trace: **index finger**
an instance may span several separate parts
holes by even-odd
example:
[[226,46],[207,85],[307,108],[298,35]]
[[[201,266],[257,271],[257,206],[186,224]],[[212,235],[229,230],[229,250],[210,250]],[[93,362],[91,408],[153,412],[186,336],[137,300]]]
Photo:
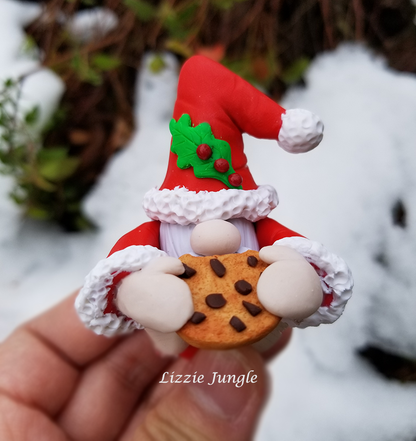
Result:
[[[117,349],[123,346],[120,338],[110,339],[102,336],[98,336],[85,328],[76,314],[74,306],[75,294],[53,308],[15,330],[0,346],[0,394],[6,395],[16,402],[33,408],[37,408],[53,416],[59,414],[73,395],[83,373],[87,372],[101,360],[103,364],[108,354],[117,353]],[[131,357],[123,357],[129,366]],[[125,342],[131,341],[131,338],[121,340]],[[136,346],[136,352],[143,354]]]
[[66,299],[44,313],[22,326],[27,329],[41,339],[67,360],[76,366],[81,367],[91,362],[105,353],[119,341],[119,338],[109,338],[97,335],[93,332],[85,327],[77,315],[75,309],[74,304],[77,293],[74,293]]

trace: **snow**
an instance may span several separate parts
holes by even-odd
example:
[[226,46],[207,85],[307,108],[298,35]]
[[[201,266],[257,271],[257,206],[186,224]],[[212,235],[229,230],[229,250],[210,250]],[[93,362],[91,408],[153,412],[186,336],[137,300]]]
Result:
[[[303,155],[291,155],[278,148],[275,142],[245,138],[250,168],[258,184],[272,184],[278,189],[280,204],[271,215],[285,225],[315,240],[319,240],[349,263],[356,282],[355,292],[340,320],[333,325],[296,331],[292,343],[282,356],[271,363],[272,389],[271,398],[260,424],[256,440],[264,441],[277,439],[315,441],[373,440],[382,441],[413,441],[416,433],[416,385],[385,380],[355,353],[368,343],[416,359],[416,327],[414,321],[416,310],[416,279],[413,262],[416,256],[416,158],[414,143],[416,136],[416,76],[389,70],[384,61],[360,46],[346,44],[335,51],[321,55],[313,63],[307,75],[307,87],[289,90],[282,105],[289,108],[306,108],[319,115],[325,123],[325,139],[316,150]],[[128,147],[116,155],[85,202],[86,210],[100,228],[96,233],[67,234],[50,225],[21,219],[18,210],[7,197],[11,180],[0,175],[0,261],[2,272],[0,283],[0,338],[4,338],[18,324],[59,300],[82,284],[83,277],[122,234],[147,220],[141,207],[144,192],[163,182],[170,140],[168,125],[174,104],[177,68],[174,58],[167,55],[168,68],[155,76],[146,69],[147,59],[139,77],[137,118],[139,129]],[[19,75],[38,66],[38,61],[20,52],[23,39],[22,25],[35,17],[39,10],[35,6],[3,0],[0,5],[0,77]],[[45,114],[52,109],[62,91],[61,86],[52,91],[49,83],[61,84],[52,73],[44,69],[45,80],[25,82],[27,105],[42,104]],[[408,215],[405,229],[393,222],[392,209],[401,199]]]
[[15,79],[29,74],[23,82],[21,92],[21,112],[27,111],[35,105],[39,106],[40,113],[39,124],[45,123],[51,113],[55,109],[64,90],[63,82],[51,71],[40,67],[39,60],[39,54],[24,50],[25,44],[25,35],[22,28],[35,19],[39,14],[41,10],[39,5],[28,3],[23,4],[6,0],[2,0],[0,7],[0,34],[1,38],[0,51],[0,85],[6,79],[11,78]]
[[91,41],[96,38],[100,38],[112,31],[118,26],[118,19],[115,13],[108,8],[98,7],[78,11],[66,24],[67,29],[73,39],[85,42]]

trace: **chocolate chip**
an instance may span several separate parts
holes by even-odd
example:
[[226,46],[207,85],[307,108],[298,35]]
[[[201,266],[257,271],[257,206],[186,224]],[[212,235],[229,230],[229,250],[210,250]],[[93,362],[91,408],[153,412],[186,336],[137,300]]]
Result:
[[238,332],[241,332],[246,329],[246,326],[242,320],[235,316],[233,316],[229,322],[232,327]]
[[247,295],[251,293],[252,291],[252,285],[246,281],[244,280],[238,280],[234,285],[235,288],[238,293],[243,295]]
[[218,309],[222,307],[226,304],[226,300],[223,296],[223,295],[219,293],[214,293],[216,294],[209,294],[205,299],[206,304],[210,307],[214,309]]
[[196,274],[196,270],[190,267],[184,263],[183,262],[184,269],[184,273],[178,276],[179,277],[183,279],[188,279],[195,275]]
[[210,262],[211,267],[214,272],[217,276],[221,278],[222,277],[225,275],[226,269],[222,263],[217,259],[211,259]]
[[256,267],[258,263],[258,259],[254,256],[248,256],[247,261],[248,265],[251,267]]
[[198,312],[196,310],[190,319],[190,323],[191,322],[194,324],[199,324],[203,321],[205,320],[206,316],[204,313]]
[[263,310],[258,306],[256,305],[246,301],[242,301],[243,305],[252,316],[256,316]]

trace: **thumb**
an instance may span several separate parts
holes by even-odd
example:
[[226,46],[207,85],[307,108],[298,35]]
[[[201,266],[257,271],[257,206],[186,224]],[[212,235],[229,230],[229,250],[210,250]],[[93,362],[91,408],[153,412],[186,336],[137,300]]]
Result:
[[303,261],[305,260],[304,256],[297,251],[289,247],[280,245],[273,245],[267,246],[262,248],[259,252],[259,256],[265,263],[272,264],[279,261],[284,261],[299,260]]
[[142,271],[145,273],[162,273],[175,275],[179,275],[183,274],[185,269],[182,262],[178,259],[173,257],[168,256],[164,256],[155,259],[150,262]]
[[[166,381],[175,380],[183,383],[166,384],[166,395],[150,410],[136,434],[135,440],[167,440],[174,441],[186,439],[210,441],[240,441],[251,440],[261,411],[267,395],[266,391],[268,382],[267,373],[261,356],[250,347],[239,350],[217,351],[208,351],[200,350],[190,362],[185,365],[179,360],[162,379]],[[185,385],[184,381],[192,381]],[[191,375],[187,379],[186,374]],[[180,379],[178,374],[183,375]]]

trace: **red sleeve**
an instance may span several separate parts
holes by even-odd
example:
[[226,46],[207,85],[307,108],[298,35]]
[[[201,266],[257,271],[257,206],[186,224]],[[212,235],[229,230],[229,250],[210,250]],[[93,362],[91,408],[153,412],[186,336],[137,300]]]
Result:
[[276,221],[267,217],[255,223],[256,233],[260,248],[271,245],[276,241],[285,237],[294,237],[292,236],[304,237],[299,234],[287,228]]
[[126,248],[133,245],[150,245],[160,249],[160,242],[159,238],[160,228],[160,222],[156,221],[151,221],[141,225],[128,233],[121,237],[113,247],[110,252],[108,256],[116,252]]

